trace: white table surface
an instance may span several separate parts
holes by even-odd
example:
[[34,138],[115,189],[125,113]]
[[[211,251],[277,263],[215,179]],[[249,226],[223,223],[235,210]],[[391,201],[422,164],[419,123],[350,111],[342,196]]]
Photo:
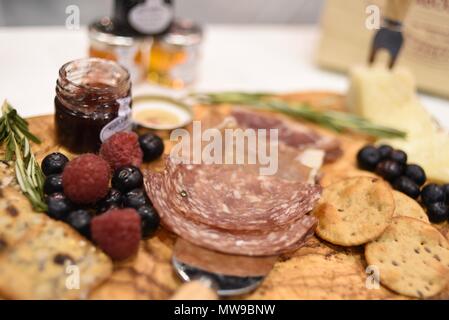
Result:
[[[343,93],[347,90],[348,82],[345,76],[321,70],[312,61],[319,37],[319,29],[312,26],[241,26],[213,25],[206,28],[202,59],[199,72],[199,78],[193,89],[202,91],[225,90],[236,90],[284,92],[306,90],[333,90]],[[86,29],[74,31],[59,27],[28,27],[26,28],[0,28],[0,99],[7,99],[25,116],[29,116],[52,113],[55,84],[60,66],[67,61],[86,56],[88,43]],[[436,97],[421,95],[424,104],[445,127],[449,128],[449,101]],[[158,90],[148,85],[142,85],[134,88],[134,93],[149,92]]]

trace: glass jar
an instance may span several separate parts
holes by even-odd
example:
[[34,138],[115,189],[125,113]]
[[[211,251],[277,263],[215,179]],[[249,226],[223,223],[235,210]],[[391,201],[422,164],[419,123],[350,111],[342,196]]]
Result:
[[158,38],[156,38],[151,49],[150,65],[148,77],[151,82],[177,89],[181,89],[192,84],[195,80],[197,73],[197,68],[200,57],[200,47],[202,40],[202,30],[201,26],[189,20],[178,20],[174,21],[168,33]]
[[115,62],[108,60],[96,58],[85,58],[66,63],[60,69],[56,87],[55,108],[55,123],[56,133],[59,144],[65,147],[70,151],[76,153],[94,152],[98,151],[103,141],[116,132],[130,130],[131,126],[131,83],[128,71]]
[[135,38],[128,36],[117,35],[121,31],[117,27],[109,18],[105,17],[90,24],[88,29],[89,41],[89,56],[111,60],[115,61],[126,68],[130,74],[133,83],[137,83],[143,80],[148,72],[150,55],[150,51],[152,43],[152,37],[147,37]]

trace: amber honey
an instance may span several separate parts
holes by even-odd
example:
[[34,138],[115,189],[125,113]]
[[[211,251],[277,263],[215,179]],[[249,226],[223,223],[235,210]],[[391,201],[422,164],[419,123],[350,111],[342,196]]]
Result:
[[202,38],[202,31],[200,27],[190,21],[180,20],[174,22],[171,28],[167,34],[155,40],[151,49],[151,53],[148,77],[151,82],[174,88],[183,88],[190,85],[195,81],[200,52],[200,45]]

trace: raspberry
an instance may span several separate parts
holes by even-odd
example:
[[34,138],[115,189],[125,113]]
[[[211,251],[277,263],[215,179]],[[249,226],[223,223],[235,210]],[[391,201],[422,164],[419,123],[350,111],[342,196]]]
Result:
[[133,209],[128,208],[126,209],[112,209],[101,215],[94,218],[91,223],[91,228],[92,238],[99,247],[114,260],[123,260],[137,253],[141,236],[141,222],[138,213]]
[[103,143],[100,149],[100,154],[110,165],[113,170],[117,169],[124,166],[128,166],[132,165],[138,167],[142,164],[143,154],[138,141],[138,135],[133,132],[118,132],[113,135]]
[[92,154],[84,154],[72,160],[65,167],[62,176],[63,189],[66,196],[75,203],[82,204],[88,204],[96,202],[107,195],[109,187],[110,172],[110,168],[107,162],[99,156]]

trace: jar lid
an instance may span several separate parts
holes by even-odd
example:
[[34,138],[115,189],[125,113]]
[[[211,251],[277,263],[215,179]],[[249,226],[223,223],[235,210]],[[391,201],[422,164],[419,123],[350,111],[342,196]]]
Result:
[[88,28],[89,37],[91,41],[95,41],[103,43],[114,46],[127,46],[129,47],[135,45],[136,39],[132,37],[128,36],[118,35],[114,33],[115,30],[113,22],[109,17],[105,17],[101,19],[90,24]]
[[162,41],[169,44],[173,45],[182,46],[189,46],[197,44],[201,42],[203,34],[202,27],[198,24],[190,20],[184,19],[176,19],[173,23],[169,30],[169,32],[162,37]]

